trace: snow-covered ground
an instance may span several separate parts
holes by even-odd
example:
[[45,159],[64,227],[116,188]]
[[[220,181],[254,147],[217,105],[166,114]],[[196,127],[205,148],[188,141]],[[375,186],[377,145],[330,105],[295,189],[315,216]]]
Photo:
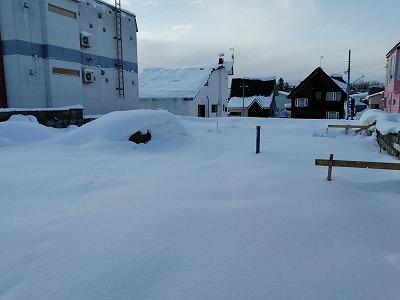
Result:
[[[345,134],[343,129],[332,129],[326,134],[327,124],[348,124],[363,121],[235,118],[205,119],[173,116],[163,111],[134,111],[109,114],[80,128],[58,129],[47,128],[35,123],[35,118],[17,117],[0,124],[0,258],[0,299],[400,299],[400,171],[333,168],[332,182],[326,180],[327,168],[313,165],[316,158],[328,158],[331,152],[338,159],[395,162],[400,161],[381,152],[373,136]],[[139,130],[152,132],[150,143],[137,145],[127,141],[130,135]],[[255,154],[256,125],[261,125],[261,153]]]

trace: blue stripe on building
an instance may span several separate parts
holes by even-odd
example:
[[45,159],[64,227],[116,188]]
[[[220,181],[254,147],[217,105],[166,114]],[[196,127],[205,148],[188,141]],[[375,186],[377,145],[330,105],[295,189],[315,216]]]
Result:
[[[42,58],[48,58],[71,62],[87,65],[98,66],[105,68],[116,68],[118,62],[117,59],[81,52],[82,51],[52,45],[35,43],[19,40],[8,40],[6,41],[2,41],[3,51],[3,55],[18,55],[31,56],[37,55]],[[138,64],[133,62],[123,61],[123,66],[125,70],[138,73]]]

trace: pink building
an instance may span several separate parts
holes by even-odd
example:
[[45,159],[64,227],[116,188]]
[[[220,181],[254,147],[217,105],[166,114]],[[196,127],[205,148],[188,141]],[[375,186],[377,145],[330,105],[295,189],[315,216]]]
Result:
[[385,90],[384,95],[384,111],[392,113],[400,113],[400,60],[400,43],[399,41],[386,55],[387,60],[386,69]]

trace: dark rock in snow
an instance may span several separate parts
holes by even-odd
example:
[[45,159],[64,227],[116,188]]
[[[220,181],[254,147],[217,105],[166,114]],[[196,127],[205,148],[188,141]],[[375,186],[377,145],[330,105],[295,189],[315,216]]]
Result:
[[147,131],[148,132],[144,134],[139,131],[138,131],[130,136],[129,141],[133,142],[137,144],[144,143],[146,143],[151,140],[151,134],[148,129]]

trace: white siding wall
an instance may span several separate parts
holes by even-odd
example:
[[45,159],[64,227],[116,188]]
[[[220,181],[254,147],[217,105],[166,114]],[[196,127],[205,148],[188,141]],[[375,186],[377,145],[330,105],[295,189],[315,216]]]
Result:
[[[208,85],[203,88],[196,99],[199,104],[206,104],[206,117],[208,112],[208,116],[215,117],[228,116],[224,109],[228,103],[228,97],[229,93],[228,86],[228,77],[227,70],[224,68],[213,71],[211,75],[209,81]],[[218,105],[218,113],[212,113],[212,105]],[[208,95],[209,101],[206,100]],[[196,114],[197,112],[197,106],[196,108]]]
[[[123,12],[122,23],[125,98],[120,98],[117,88],[118,84],[118,72],[114,62],[117,58],[115,19],[115,12],[112,7],[102,2],[84,0],[80,2],[72,0],[9,0],[0,2],[0,27],[3,44],[5,74],[8,106],[17,108],[52,107],[59,107],[79,104],[83,105],[85,114],[101,114],[116,110],[137,109],[139,97],[138,93],[136,20],[134,16]],[[76,19],[49,11],[48,3],[67,10],[76,13]],[[95,83],[82,83],[82,71],[85,67],[94,71]],[[79,76],[53,74],[53,67],[80,71]],[[82,31],[90,33],[91,47],[86,48],[80,46],[80,35]],[[25,1],[28,8],[23,7]]]

